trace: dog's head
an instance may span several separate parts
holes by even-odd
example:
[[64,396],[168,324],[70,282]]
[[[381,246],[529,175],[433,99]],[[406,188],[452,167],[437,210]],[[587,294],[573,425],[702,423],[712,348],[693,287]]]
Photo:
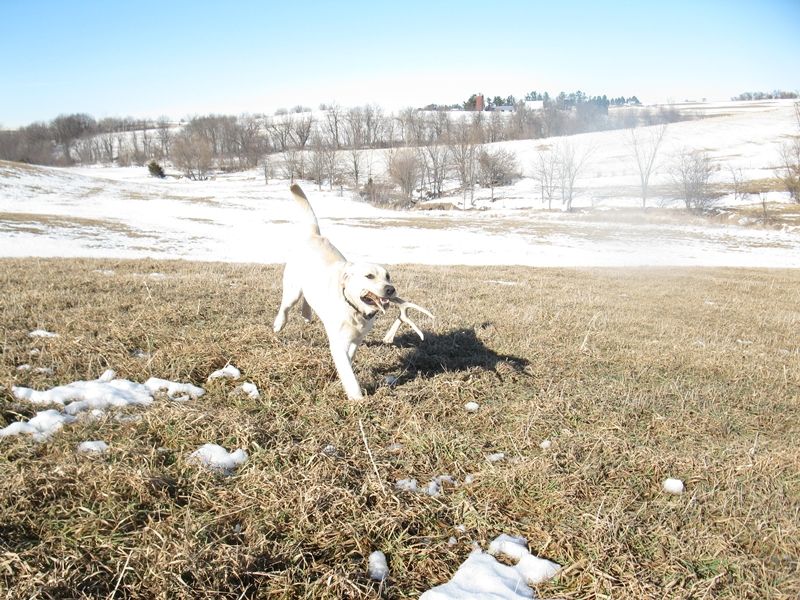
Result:
[[349,263],[343,271],[343,292],[345,297],[358,311],[367,315],[373,315],[379,310],[384,313],[390,302],[390,298],[396,296],[396,289],[390,280],[390,276],[387,270],[379,265],[368,263]]

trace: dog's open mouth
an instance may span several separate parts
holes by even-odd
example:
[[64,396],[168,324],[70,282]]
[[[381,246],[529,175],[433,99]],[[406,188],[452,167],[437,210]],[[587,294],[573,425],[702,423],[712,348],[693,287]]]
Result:
[[368,305],[377,307],[384,313],[386,312],[386,308],[390,305],[390,299],[387,297],[382,297],[378,296],[371,292],[367,292],[360,297],[361,301]]

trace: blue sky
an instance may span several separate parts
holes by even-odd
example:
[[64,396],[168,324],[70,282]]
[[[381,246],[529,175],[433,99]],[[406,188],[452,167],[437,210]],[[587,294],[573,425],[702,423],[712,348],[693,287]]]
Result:
[[273,112],[276,108],[335,101],[344,106],[374,102],[388,108],[463,101],[472,93],[521,96],[528,91],[582,91],[589,94],[634,95],[651,102],[690,99],[726,99],[743,91],[800,90],[800,0],[632,2],[541,2],[508,0],[497,2],[442,2],[409,0],[402,2],[242,2],[168,1],[161,2],[0,0],[0,124],[10,128],[72,112],[86,112],[95,116],[182,116],[211,112]]

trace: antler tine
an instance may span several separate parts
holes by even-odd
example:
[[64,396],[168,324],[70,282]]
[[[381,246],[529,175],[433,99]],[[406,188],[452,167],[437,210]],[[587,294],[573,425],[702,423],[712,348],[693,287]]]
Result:
[[424,308],[414,303],[405,301],[398,297],[395,297],[390,300],[398,305],[400,309],[400,314],[389,329],[384,338],[385,343],[392,343],[401,323],[405,323],[409,325],[422,340],[424,340],[424,334],[408,315],[408,309],[412,308],[421,312],[432,319],[434,318],[432,314]]

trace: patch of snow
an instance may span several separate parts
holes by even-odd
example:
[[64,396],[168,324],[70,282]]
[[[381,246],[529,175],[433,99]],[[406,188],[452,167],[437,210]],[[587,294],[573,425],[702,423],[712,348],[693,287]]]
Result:
[[539,445],[541,449],[546,450],[552,447],[552,442],[548,439],[544,439]]
[[[481,600],[490,598],[494,600],[517,600],[536,597],[529,586],[538,584],[554,576],[560,568],[556,563],[531,555],[527,548],[525,539],[502,534],[491,543],[487,554],[477,546],[448,582],[435,587],[423,593],[419,600]],[[516,561],[516,566],[509,566],[499,562],[494,558],[493,554],[501,554]]]
[[49,367],[38,367],[34,369],[33,368],[33,372],[38,374],[51,375],[54,373],[54,369]]
[[13,435],[17,435],[22,433],[31,434],[36,441],[45,441],[53,434],[63,427],[63,425],[74,421],[76,417],[63,414],[57,410],[53,409],[37,412],[35,416],[26,422],[15,422],[0,430],[0,437]]
[[492,463],[501,461],[505,459],[506,457],[505,453],[501,452],[497,452],[499,453],[495,453],[487,455],[486,458],[487,461]]
[[30,371],[31,369],[31,365],[29,364],[22,364],[16,367],[17,372],[18,371]]
[[36,329],[28,333],[29,337],[40,338],[52,338],[59,337],[59,334],[54,333],[44,330],[40,329]]
[[417,480],[412,478],[407,479],[401,479],[396,481],[395,485],[395,489],[400,491],[419,492]]
[[389,571],[385,554],[377,549],[369,555],[368,562],[368,572],[370,579],[377,581],[383,581],[388,577]]
[[144,385],[153,395],[162,390],[166,390],[167,396],[173,399],[180,394],[187,395],[193,399],[199,398],[205,393],[204,389],[188,383],[182,383],[151,377],[146,381]]
[[530,585],[535,585],[551,578],[557,573],[561,566],[551,561],[534,556],[527,550],[527,540],[521,537],[502,534],[490,543],[488,553],[495,556],[502,555],[517,561],[516,567]]
[[113,369],[108,369],[99,377],[98,377],[97,381],[104,382],[110,382],[116,378],[116,373]]
[[477,412],[479,408],[479,404],[476,402],[472,401],[465,403],[464,408],[465,410],[472,413]]
[[84,453],[96,453],[101,454],[106,452],[110,449],[106,442],[98,440],[94,441],[85,441],[78,444],[77,448],[77,452]]
[[493,280],[486,280],[485,283],[487,283],[504,286],[515,286],[519,285],[519,283],[515,281]]
[[29,353],[30,356],[36,356],[40,355],[41,351],[37,348],[33,348],[35,349],[31,349]]
[[252,399],[256,399],[260,398],[260,393],[256,385],[250,382],[244,382],[239,388]]
[[441,493],[442,489],[442,484],[446,482],[446,483],[455,484],[455,480],[451,476],[447,475],[440,475],[431,479],[426,488],[424,492],[431,496],[437,496]]
[[678,495],[684,493],[685,487],[683,481],[679,479],[673,478],[666,478],[662,484],[662,488],[666,493]]
[[64,412],[71,415],[90,409],[105,409],[109,407],[115,407],[119,408],[132,405],[149,405],[153,400],[146,386],[126,380],[118,380],[104,381],[94,380],[92,381],[79,381],[42,391],[16,386],[12,387],[12,393],[16,399],[29,401],[34,404],[54,404],[64,406]]
[[241,377],[241,372],[235,366],[231,365],[226,365],[224,368],[213,372],[208,378],[209,382],[214,379],[221,378],[237,379]]
[[229,473],[237,468],[247,460],[248,456],[247,452],[242,449],[238,449],[232,452],[227,451],[224,447],[211,443],[206,443],[190,455],[191,458],[199,462],[210,469]]

